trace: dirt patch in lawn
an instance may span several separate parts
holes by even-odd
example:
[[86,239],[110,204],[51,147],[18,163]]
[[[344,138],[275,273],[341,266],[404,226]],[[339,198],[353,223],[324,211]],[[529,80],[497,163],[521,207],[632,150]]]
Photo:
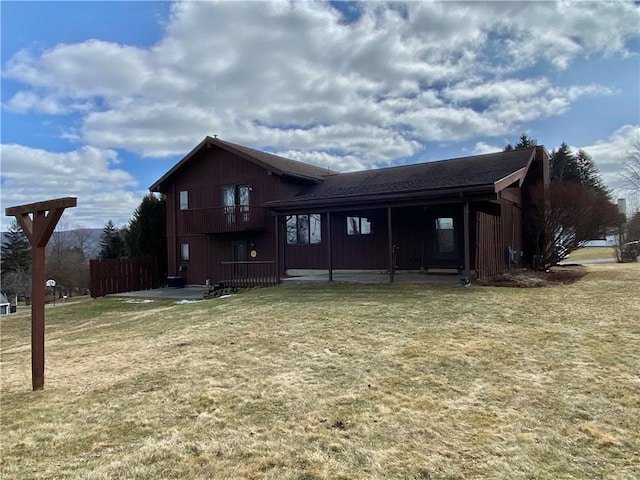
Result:
[[527,269],[513,269],[503,274],[476,281],[476,285],[487,286],[525,288],[536,288],[572,284],[583,278],[587,273],[586,268],[579,266],[569,266],[563,267],[557,266],[547,271],[543,271]]

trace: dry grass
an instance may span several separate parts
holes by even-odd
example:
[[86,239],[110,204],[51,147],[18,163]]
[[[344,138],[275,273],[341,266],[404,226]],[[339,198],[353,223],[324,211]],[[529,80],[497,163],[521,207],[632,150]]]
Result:
[[62,479],[241,478],[250,479],[391,478],[414,479],[533,479],[582,478],[637,479],[640,475],[640,317],[637,264],[590,266],[586,277],[570,285],[534,289],[393,285],[290,285],[246,292],[237,296],[184,305],[166,303],[128,304],[121,299],[102,299],[48,310],[46,390],[30,392],[29,315],[19,314],[2,319],[1,454],[2,479]]
[[569,262],[589,260],[598,259],[616,259],[616,255],[614,247],[584,247],[570,253],[569,257],[564,262]]

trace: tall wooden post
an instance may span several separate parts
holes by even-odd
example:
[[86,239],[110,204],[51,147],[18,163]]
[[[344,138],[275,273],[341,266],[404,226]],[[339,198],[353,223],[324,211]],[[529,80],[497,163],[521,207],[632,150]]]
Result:
[[464,200],[463,209],[464,237],[464,279],[465,285],[470,285],[470,233],[469,210],[469,202]]
[[65,208],[77,206],[77,200],[74,196],[6,208],[4,213],[8,216],[14,216],[26,235],[32,248],[32,275],[31,304],[32,328],[31,334],[32,346],[32,385],[34,391],[44,389],[44,350],[45,324],[44,303],[46,274],[45,261],[45,248]]
[[327,249],[328,271],[328,278],[329,282],[333,282],[333,267],[332,246],[332,242],[331,219],[331,215],[330,211],[327,211]]
[[395,266],[395,248],[393,244],[392,219],[391,207],[388,207],[387,210],[388,235],[389,261],[389,282],[394,284]]

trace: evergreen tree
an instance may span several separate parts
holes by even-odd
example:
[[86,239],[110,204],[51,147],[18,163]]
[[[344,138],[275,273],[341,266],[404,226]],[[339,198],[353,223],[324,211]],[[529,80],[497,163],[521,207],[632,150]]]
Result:
[[580,149],[576,156],[576,164],[581,184],[596,193],[610,197],[610,192],[600,174],[590,155],[584,150]]
[[563,142],[557,150],[552,151],[550,158],[550,174],[551,180],[560,181],[565,181],[577,183],[581,183],[581,178],[575,154],[573,152],[566,142]]
[[537,145],[537,141],[531,138],[523,131],[518,142],[514,147],[510,143],[505,146],[504,151],[510,151],[516,149],[532,147]]
[[31,247],[27,238],[21,227],[14,221],[9,227],[1,247],[1,266],[2,274],[24,270],[30,270],[31,264]]
[[134,257],[153,257],[157,259],[160,273],[166,272],[167,256],[166,223],[166,202],[164,196],[158,197],[152,194],[148,194],[143,199],[135,211],[129,225],[125,238],[130,255]]
[[1,246],[1,279],[3,292],[12,295],[30,296],[31,274],[31,248],[28,240],[21,227],[14,221],[9,227]]
[[118,258],[123,256],[125,246],[121,235],[114,225],[111,219],[109,219],[102,232],[100,239],[100,252],[99,254],[100,258]]

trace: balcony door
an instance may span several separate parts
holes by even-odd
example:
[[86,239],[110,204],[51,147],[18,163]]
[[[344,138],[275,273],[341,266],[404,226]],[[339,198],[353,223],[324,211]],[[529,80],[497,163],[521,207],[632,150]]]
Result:
[[225,222],[227,226],[241,222],[245,223],[249,222],[249,217],[250,211],[249,207],[250,203],[250,187],[246,185],[237,186],[235,185],[228,185],[223,187],[223,202],[225,217]]

